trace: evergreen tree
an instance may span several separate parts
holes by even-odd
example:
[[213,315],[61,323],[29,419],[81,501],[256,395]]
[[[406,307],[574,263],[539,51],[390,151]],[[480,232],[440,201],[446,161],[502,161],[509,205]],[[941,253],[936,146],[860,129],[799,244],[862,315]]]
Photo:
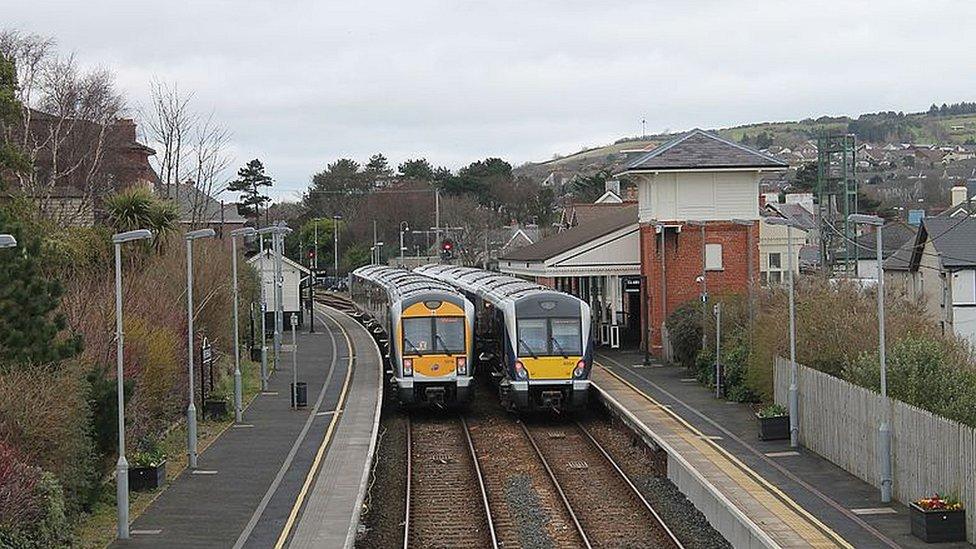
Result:
[[18,242],[18,247],[0,250],[0,362],[45,364],[59,361],[75,355],[81,350],[81,340],[77,335],[64,333],[67,327],[66,317],[57,311],[63,291],[61,284],[57,280],[46,277],[42,268],[41,239],[29,230],[6,209],[0,209],[0,232],[14,235]]
[[419,159],[409,159],[398,165],[398,170],[401,178],[422,181],[429,181],[433,180],[434,174],[434,169],[428,160],[421,158]]
[[393,175],[393,171],[389,164],[388,160],[383,154],[379,153],[370,157],[369,161],[364,168],[364,174],[371,184],[375,187],[384,187]]
[[270,201],[269,196],[262,194],[261,187],[272,187],[273,179],[265,173],[265,168],[259,159],[254,159],[238,170],[238,179],[229,183],[228,190],[241,193],[238,205],[238,212],[241,216],[256,218],[260,215],[260,209]]
[[6,172],[20,173],[30,169],[29,160],[11,143],[7,142],[11,127],[19,123],[22,110],[22,106],[16,97],[17,85],[16,68],[13,61],[0,54],[0,189],[6,188],[3,177]]

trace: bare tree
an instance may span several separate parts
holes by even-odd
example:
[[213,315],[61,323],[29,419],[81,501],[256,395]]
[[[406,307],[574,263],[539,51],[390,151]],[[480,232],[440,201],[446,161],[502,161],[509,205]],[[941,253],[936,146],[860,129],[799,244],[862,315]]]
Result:
[[181,92],[176,83],[166,83],[154,78],[150,83],[151,107],[141,115],[146,121],[149,139],[162,150],[157,151],[154,163],[161,180],[165,196],[178,199],[180,190],[179,185],[187,174],[181,172],[183,161],[187,153],[184,149],[184,139],[189,138],[197,117],[189,110],[192,93]]
[[81,71],[73,55],[61,56],[54,52],[53,41],[34,35],[26,35],[13,31],[4,31],[0,36],[0,50],[13,59],[17,67],[19,83],[18,98],[24,105],[22,122],[13,140],[35,168],[17,175],[19,186],[25,194],[39,200],[42,210],[52,204],[51,197],[59,189],[72,188],[81,192],[80,199],[69,210],[63,202],[46,213],[57,222],[71,223],[76,217],[92,213],[95,198],[101,196],[112,187],[113,177],[104,164],[105,151],[121,136],[117,125],[125,110],[125,99],[116,91],[114,74],[104,70]]
[[215,212],[207,212],[207,207],[211,200],[226,190],[227,181],[223,174],[232,161],[228,149],[230,134],[228,130],[214,122],[213,112],[205,118],[199,118],[193,129],[193,139],[191,149],[191,155],[193,194],[190,203],[190,221],[195,225],[201,222],[213,222],[207,218]]

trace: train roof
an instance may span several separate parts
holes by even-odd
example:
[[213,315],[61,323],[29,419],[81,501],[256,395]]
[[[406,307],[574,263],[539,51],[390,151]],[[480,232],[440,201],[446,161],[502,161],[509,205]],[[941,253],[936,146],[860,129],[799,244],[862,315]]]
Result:
[[437,279],[412,272],[404,269],[381,265],[368,265],[354,270],[353,274],[359,277],[372,282],[385,289],[391,298],[404,299],[431,292],[452,294],[462,298],[456,287]]
[[506,300],[515,301],[527,296],[539,294],[558,294],[577,300],[578,298],[526,280],[492,271],[468,267],[449,265],[431,264],[415,268],[414,271],[454,285],[466,291],[474,293],[496,304]]

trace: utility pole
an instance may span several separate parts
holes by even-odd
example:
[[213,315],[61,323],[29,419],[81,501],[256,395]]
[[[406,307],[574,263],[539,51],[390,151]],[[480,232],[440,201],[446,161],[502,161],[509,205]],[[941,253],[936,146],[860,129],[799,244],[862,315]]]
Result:
[[721,359],[721,301],[715,304],[714,308],[716,331],[716,346],[715,369],[715,382],[716,398],[721,398],[722,394],[722,382]]
[[440,218],[440,198],[439,200],[440,193],[439,188],[435,188],[435,227],[436,243],[438,250],[441,244],[440,227],[441,223]]
[[237,257],[236,238],[239,236],[246,237],[256,235],[256,230],[252,227],[248,227],[231,231],[232,251],[233,305],[233,327],[234,349],[234,365],[235,365],[234,376],[235,422],[242,423],[243,402],[242,404],[242,377],[240,367],[239,334],[239,316],[238,306],[239,296],[237,266]]

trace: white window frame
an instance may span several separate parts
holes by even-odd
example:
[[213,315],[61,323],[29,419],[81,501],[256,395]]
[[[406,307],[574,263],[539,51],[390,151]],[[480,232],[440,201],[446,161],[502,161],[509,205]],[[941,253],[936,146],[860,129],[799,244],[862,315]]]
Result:
[[[767,264],[768,270],[773,271],[779,271],[783,270],[782,263],[782,256],[781,252],[769,252],[767,255]],[[772,261],[773,256],[776,256],[778,265],[774,266],[772,265]]]
[[720,271],[724,270],[723,255],[723,245],[718,243],[706,243],[705,248],[705,271]]

